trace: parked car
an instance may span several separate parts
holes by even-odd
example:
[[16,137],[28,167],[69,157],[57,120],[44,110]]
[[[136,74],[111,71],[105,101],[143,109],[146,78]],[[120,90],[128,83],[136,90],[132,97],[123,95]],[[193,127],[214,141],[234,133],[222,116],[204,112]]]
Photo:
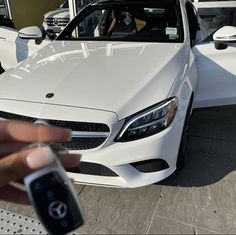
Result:
[[[70,17],[68,0],[66,0],[60,7],[60,8],[49,12],[44,15],[44,17],[43,26],[48,36],[53,39],[62,31],[69,22],[70,21]],[[85,6],[91,2],[93,0],[78,0],[77,3],[77,11],[78,11]]]
[[69,8],[68,4],[68,0],[67,0],[59,7],[61,8],[51,11],[50,11],[44,15],[44,17],[43,26],[45,30],[50,38],[55,38],[55,36],[63,30],[65,26],[69,23],[70,19]]
[[[196,44],[196,36],[199,29],[197,12],[190,0],[167,0],[163,1],[147,0],[119,0],[115,1],[105,0],[97,0],[86,7],[69,23],[56,39],[12,69],[7,71],[0,76],[0,118],[5,119],[16,119],[31,122],[64,127],[72,129],[72,140],[63,144],[69,151],[82,153],[82,161],[79,167],[70,170],[69,175],[78,183],[101,185],[116,187],[139,187],[163,180],[184,165],[188,135],[189,120],[193,107],[200,107],[236,103],[235,91],[236,87],[235,77],[236,71],[232,58],[236,53],[233,40],[236,34],[236,27],[225,27],[216,32],[214,36],[215,44],[211,42]],[[36,27],[19,31],[19,38],[24,39],[42,40],[42,34]],[[210,86],[201,87],[204,81],[208,84],[211,79]],[[199,90],[198,79],[201,85]],[[93,19],[92,23],[87,19]]]
[[0,0],[0,26],[10,27],[11,28],[15,28],[13,21],[10,18],[9,13],[6,3],[6,1],[2,0]]

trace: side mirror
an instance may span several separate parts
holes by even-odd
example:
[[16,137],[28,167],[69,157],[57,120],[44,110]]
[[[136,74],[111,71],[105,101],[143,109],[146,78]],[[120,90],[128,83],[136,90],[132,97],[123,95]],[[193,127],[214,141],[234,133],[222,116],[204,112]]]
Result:
[[214,33],[213,37],[215,44],[216,49],[223,50],[221,49],[226,49],[228,47],[227,43],[229,43],[236,42],[236,27],[230,26],[225,26],[221,28]]
[[39,27],[35,26],[30,26],[32,27],[27,27],[20,30],[18,34],[18,36],[22,39],[28,39],[26,40],[34,39],[36,43],[37,44],[41,43],[41,42],[43,39],[43,34]]

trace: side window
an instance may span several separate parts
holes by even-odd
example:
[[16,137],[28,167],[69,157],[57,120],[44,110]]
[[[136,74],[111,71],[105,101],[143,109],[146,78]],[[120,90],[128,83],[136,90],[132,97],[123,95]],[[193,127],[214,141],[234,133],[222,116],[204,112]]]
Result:
[[91,0],[77,0],[76,5],[77,3],[77,12],[78,12],[84,7],[93,1]]
[[194,45],[196,41],[197,32],[199,29],[199,25],[197,15],[197,13],[193,5],[189,2],[186,4],[187,18],[188,16],[189,29],[191,44],[191,46],[195,46]]
[[[99,28],[100,24],[99,23],[101,20],[103,12],[101,10],[97,10],[90,14],[81,21],[72,34],[73,35],[77,35],[80,37],[96,37],[100,36],[99,32],[100,26]],[[77,30],[77,34],[76,32]]]
[[235,6],[230,8],[199,8],[198,11],[200,27],[200,33],[199,31],[198,41],[203,42],[208,42],[213,41],[213,34],[220,28],[227,25],[228,26],[236,26],[236,10]]

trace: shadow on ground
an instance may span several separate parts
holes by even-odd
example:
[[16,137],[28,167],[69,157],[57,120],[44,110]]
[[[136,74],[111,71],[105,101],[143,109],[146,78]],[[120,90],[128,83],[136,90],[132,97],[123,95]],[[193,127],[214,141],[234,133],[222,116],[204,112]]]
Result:
[[229,174],[235,174],[236,166],[236,106],[227,106],[223,107],[207,108],[194,110],[191,118],[190,131],[190,136],[186,164],[183,170],[177,171],[167,179],[157,184],[163,185],[187,187],[196,187],[207,186],[218,182],[224,178]]

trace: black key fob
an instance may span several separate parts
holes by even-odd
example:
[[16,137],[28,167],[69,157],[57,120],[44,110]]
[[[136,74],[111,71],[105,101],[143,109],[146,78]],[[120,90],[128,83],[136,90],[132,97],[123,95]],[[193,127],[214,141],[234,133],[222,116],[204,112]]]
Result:
[[[58,234],[58,235],[67,233],[81,226],[84,222],[78,197],[75,191],[71,182],[68,178],[64,169],[55,155],[55,161],[51,164],[39,170],[32,173],[24,178],[25,187],[28,194],[36,212],[39,218],[44,226],[50,234]],[[51,154],[56,154],[53,150]]]

